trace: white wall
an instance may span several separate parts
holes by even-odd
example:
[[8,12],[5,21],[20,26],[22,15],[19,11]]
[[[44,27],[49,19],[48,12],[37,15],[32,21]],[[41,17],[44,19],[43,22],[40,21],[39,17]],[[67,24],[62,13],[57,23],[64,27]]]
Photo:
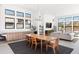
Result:
[[46,14],[51,14],[53,16],[61,16],[66,15],[79,14],[79,4],[33,4],[29,6],[30,8],[30,9],[34,10],[34,13],[38,13],[41,12],[39,13],[43,15]]
[[[45,30],[49,30],[53,29],[54,24],[54,20],[55,16],[49,15],[47,14],[43,16],[43,20],[45,28]],[[52,28],[46,28],[46,23],[52,23]]]

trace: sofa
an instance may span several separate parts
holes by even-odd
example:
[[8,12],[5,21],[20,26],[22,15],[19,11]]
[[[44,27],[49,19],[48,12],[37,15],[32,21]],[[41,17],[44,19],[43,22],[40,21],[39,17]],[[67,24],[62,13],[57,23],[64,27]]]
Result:
[[64,40],[68,40],[72,41],[74,37],[72,33],[64,33],[54,32],[49,35],[51,36],[57,37]]

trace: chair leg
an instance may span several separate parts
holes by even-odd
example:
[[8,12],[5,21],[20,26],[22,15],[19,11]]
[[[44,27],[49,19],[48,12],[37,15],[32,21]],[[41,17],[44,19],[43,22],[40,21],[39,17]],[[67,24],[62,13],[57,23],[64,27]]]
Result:
[[56,49],[57,53],[61,53],[59,51],[59,46],[57,46]]
[[47,44],[46,47],[46,53],[48,49],[48,48]]
[[55,48],[53,48],[54,54],[56,54],[56,52]]
[[35,44],[35,52],[37,48],[37,44]]
[[34,44],[31,44],[31,49],[33,45]]
[[30,42],[28,42],[28,46],[30,47]]

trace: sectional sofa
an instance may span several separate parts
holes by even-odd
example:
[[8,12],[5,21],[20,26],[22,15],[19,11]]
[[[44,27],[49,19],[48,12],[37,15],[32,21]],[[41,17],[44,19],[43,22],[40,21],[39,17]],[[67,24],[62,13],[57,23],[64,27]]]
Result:
[[72,33],[64,33],[54,32],[50,34],[50,36],[54,36],[64,40],[68,40],[72,41],[74,38],[74,34]]

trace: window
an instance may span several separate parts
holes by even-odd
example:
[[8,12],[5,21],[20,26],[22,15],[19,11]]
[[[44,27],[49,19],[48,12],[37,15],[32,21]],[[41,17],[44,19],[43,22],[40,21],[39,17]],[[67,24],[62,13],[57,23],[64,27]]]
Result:
[[66,22],[65,31],[68,32],[72,32],[72,28],[73,30],[72,26],[73,24],[72,23],[73,17],[66,17]]
[[7,9],[4,9],[5,15],[5,29],[16,29],[14,28],[19,29],[30,29],[31,27],[31,15],[28,11],[28,13],[22,12],[17,10],[17,11],[9,9],[5,8]]
[[17,19],[16,28],[19,29],[24,29],[24,20],[22,19]]
[[52,23],[46,23],[46,28],[52,28]]
[[73,32],[74,30],[74,32],[78,31],[79,33],[79,16],[74,16],[72,17],[65,17],[65,19],[60,18],[58,22],[58,28],[60,31],[61,29],[62,31],[61,26],[63,27],[64,25],[65,27],[64,26],[65,32]]
[[25,13],[25,17],[27,18],[31,18],[31,14],[27,13]]
[[74,16],[73,19],[73,31],[79,31],[79,16]]
[[58,30],[60,31],[64,31],[65,29],[65,18],[59,18],[58,23]]
[[31,20],[27,20],[29,19],[25,20],[25,27],[26,29],[30,29],[31,27]]
[[15,27],[15,19],[13,18],[6,17],[5,20],[5,29],[14,29]]
[[7,9],[5,9],[5,15],[8,15],[15,16],[15,11]]
[[24,17],[24,13],[22,12],[18,12],[17,10],[16,15],[16,16],[20,17]]

